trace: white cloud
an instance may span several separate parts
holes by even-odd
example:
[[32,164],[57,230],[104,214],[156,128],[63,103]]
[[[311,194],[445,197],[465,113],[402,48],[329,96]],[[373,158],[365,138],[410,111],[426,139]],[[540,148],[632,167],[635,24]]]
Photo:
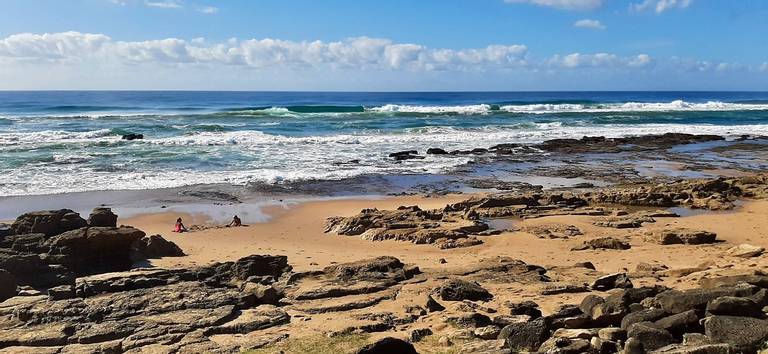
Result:
[[602,24],[599,20],[583,19],[584,20],[579,20],[574,23],[573,26],[575,27],[592,29],[601,30],[605,30],[606,26]]
[[764,62],[760,67],[760,70],[764,72],[768,72],[768,62]]
[[17,34],[0,40],[0,58],[11,60],[39,61],[44,60],[74,61],[95,58],[103,62],[130,64],[216,64],[241,65],[255,68],[274,67],[301,68],[326,66],[338,68],[361,68],[434,71],[438,70],[479,70],[525,66],[526,62],[527,47],[522,45],[494,45],[477,49],[432,49],[421,45],[405,43],[395,43],[389,40],[361,37],[332,42],[314,41],[290,41],[271,39],[230,40],[218,43],[208,43],[202,38],[196,38],[189,41],[175,38],[143,41],[114,41],[102,34],[85,34],[77,32],[48,34]]
[[637,68],[644,67],[650,64],[652,60],[650,56],[646,54],[640,54],[636,56],[624,57],[609,53],[597,53],[591,54],[574,53],[563,56],[555,55],[547,61],[550,66],[572,69],[579,68],[613,68],[622,67]]
[[558,9],[571,10],[588,10],[595,9],[601,6],[603,1],[601,0],[504,0],[508,3],[527,3],[542,6],[550,7]]
[[219,9],[216,7],[210,6],[206,6],[208,7],[203,7],[198,9],[198,13],[199,12],[206,14],[214,14],[218,13]]
[[165,8],[179,8],[183,7],[180,0],[176,0],[156,1],[152,1],[146,0],[144,3],[145,5],[150,7]]
[[692,4],[693,0],[644,0],[643,2],[630,4],[630,10],[638,12],[642,12],[653,9],[654,12],[658,14],[662,13],[670,9],[676,8],[683,9],[688,7]]

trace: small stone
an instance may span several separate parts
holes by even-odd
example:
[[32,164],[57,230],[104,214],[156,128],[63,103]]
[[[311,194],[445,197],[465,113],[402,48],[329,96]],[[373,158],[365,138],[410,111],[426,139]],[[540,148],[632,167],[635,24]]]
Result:
[[743,258],[747,258],[759,256],[763,253],[765,249],[761,247],[748,244],[742,244],[731,248],[726,251],[726,254],[730,256]]

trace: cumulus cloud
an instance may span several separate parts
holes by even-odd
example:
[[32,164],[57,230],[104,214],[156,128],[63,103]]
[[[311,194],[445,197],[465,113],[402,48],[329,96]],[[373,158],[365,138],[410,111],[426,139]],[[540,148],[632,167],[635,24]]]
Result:
[[143,41],[114,41],[104,34],[89,34],[74,32],[49,34],[16,34],[0,40],[0,57],[9,60],[48,60],[73,61],[89,58],[97,58],[104,61],[132,64],[152,63],[157,64],[216,64],[241,65],[256,68],[279,66],[293,68],[328,66],[339,68],[362,68],[406,70],[483,70],[497,68],[520,67],[526,64],[527,47],[523,45],[492,45],[484,48],[455,50],[451,49],[433,49],[418,44],[396,43],[391,40],[361,37],[332,42],[314,41],[291,41],[272,39],[229,40],[225,42],[209,43],[200,37],[189,41],[175,38]]
[[648,10],[652,10],[656,13],[659,14],[671,9],[677,8],[682,9],[689,7],[694,0],[644,0],[643,2],[630,4],[630,10],[638,12],[643,12]]
[[603,1],[601,0],[504,0],[508,3],[525,3],[565,10],[588,10],[595,9],[601,6]]
[[579,20],[574,23],[574,27],[592,29],[601,30],[605,30],[606,26],[602,24],[599,20],[583,19],[584,20]]
[[210,6],[206,6],[208,7],[204,7],[198,8],[198,12],[200,12],[206,14],[214,14],[218,13],[219,9],[216,7]]
[[165,8],[171,9],[183,7],[180,1],[181,0],[154,1],[146,0],[144,3],[145,5],[150,7]]
[[624,67],[643,67],[649,65],[652,61],[651,57],[646,54],[641,54],[636,56],[624,57],[609,53],[597,53],[591,54],[573,53],[563,56],[556,55],[548,61],[550,66],[572,69],[577,68],[601,68]]

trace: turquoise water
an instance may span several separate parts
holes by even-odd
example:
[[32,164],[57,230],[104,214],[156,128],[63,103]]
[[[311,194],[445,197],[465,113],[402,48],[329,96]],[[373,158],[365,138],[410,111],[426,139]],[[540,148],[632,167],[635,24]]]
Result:
[[[366,174],[443,173],[470,161],[470,157],[429,156],[425,159],[397,163],[386,157],[389,152],[410,149],[423,151],[428,148],[467,149],[514,142],[533,143],[549,139],[590,135],[619,136],[671,132],[708,133],[725,135],[768,134],[768,93],[744,92],[636,92],[392,93],[174,92],[146,92],[65,91],[61,92],[0,92],[0,196],[124,189],[148,189],[210,183],[279,182],[312,179],[338,179]],[[119,138],[126,133],[144,134],[144,140],[125,141]]]

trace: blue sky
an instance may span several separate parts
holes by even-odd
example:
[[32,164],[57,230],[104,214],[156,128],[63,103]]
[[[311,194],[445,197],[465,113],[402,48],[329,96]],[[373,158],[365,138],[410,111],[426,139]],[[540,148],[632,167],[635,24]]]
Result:
[[356,1],[334,0],[224,0],[5,0],[0,11],[0,89],[223,89],[246,90],[711,90],[768,90],[768,1],[668,0],[423,0]]

